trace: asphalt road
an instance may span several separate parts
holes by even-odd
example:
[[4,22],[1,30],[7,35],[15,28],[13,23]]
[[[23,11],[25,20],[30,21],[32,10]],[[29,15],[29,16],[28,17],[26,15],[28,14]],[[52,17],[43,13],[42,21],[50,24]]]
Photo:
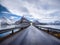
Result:
[[47,33],[40,30],[39,30],[33,26],[31,24],[31,26],[26,29],[25,29],[19,33],[12,37],[2,42],[0,45],[60,45],[60,40],[55,37],[52,36]]

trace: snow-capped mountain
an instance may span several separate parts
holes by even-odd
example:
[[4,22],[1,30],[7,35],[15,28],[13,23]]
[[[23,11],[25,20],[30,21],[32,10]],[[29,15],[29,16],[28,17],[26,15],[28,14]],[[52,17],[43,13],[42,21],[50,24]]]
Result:
[[60,21],[55,21],[48,24],[55,25],[60,25]]
[[11,13],[7,8],[2,5],[0,5],[0,25],[3,24],[14,24],[16,20],[20,19],[20,16],[18,16],[14,14]]
[[15,24],[27,23],[31,23],[30,22],[27,18],[26,19],[23,15],[20,20],[16,21]]
[[3,26],[1,25],[6,25],[13,24],[15,22],[5,17],[1,17],[3,18],[0,18],[0,25]]
[[4,16],[5,21],[9,24],[13,24],[14,22],[14,21],[5,17]]

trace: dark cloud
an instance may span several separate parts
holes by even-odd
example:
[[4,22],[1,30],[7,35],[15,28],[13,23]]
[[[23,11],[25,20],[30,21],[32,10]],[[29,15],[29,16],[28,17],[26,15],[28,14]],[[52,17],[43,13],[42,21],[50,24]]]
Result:
[[[12,12],[16,14],[18,14],[23,15],[27,13],[29,15],[31,15],[35,17],[33,18],[38,18],[42,20],[45,20],[45,22],[47,18],[47,21],[50,21],[48,20],[53,21],[52,18],[53,20],[53,16],[55,21],[57,19],[54,17],[60,17],[60,0],[3,0],[5,1],[1,0],[2,2],[1,1],[2,5],[3,5]],[[48,18],[45,17],[47,16]],[[60,18],[56,18],[58,19]],[[59,12],[59,13],[58,14],[58,12]]]

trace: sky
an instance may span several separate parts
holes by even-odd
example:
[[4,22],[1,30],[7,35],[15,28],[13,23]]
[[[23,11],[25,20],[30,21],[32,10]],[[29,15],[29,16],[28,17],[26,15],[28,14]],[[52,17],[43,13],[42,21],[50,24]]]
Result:
[[29,15],[27,16],[33,16],[30,18],[34,18],[42,22],[50,22],[59,21],[60,19],[60,0],[0,0],[1,5],[5,6],[11,13],[21,16],[25,15],[25,16]]

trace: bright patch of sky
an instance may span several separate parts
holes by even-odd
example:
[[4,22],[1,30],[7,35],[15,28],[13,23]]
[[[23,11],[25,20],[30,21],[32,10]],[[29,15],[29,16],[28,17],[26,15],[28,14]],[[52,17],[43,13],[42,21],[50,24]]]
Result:
[[21,16],[26,15],[32,15],[34,17],[32,18],[39,19],[39,21],[44,22],[52,22],[58,20],[59,22],[60,16],[60,0],[1,0],[0,3],[1,1],[1,5],[5,6],[11,13]]

